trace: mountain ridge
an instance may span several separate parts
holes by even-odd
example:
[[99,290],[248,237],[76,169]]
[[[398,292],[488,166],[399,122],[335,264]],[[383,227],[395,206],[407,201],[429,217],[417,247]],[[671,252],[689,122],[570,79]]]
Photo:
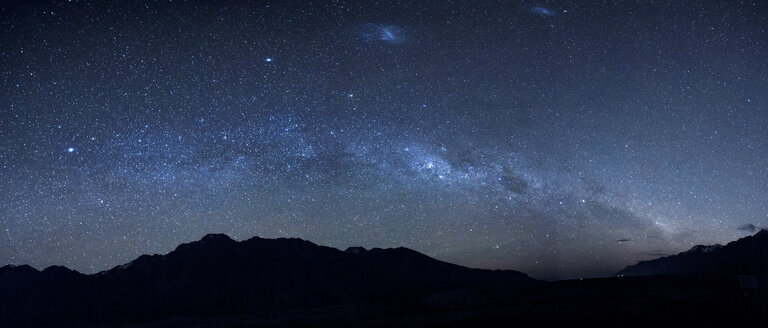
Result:
[[238,242],[223,234],[208,234],[199,240],[182,244],[167,254],[142,255],[127,263],[93,274],[85,274],[60,266],[51,266],[41,271],[29,266],[5,266],[0,269],[0,312],[11,313],[6,316],[0,315],[0,326],[45,326],[51,324],[72,324],[135,323],[180,316],[206,317],[236,315],[258,312],[364,303],[386,299],[406,299],[436,292],[478,287],[523,286],[537,282],[523,273],[511,270],[499,271],[472,269],[434,259],[419,252],[402,247],[385,249],[376,248],[355,254],[295,238],[267,239],[256,237]]
[[747,236],[723,245],[718,244],[710,245],[697,245],[686,251],[677,254],[646,261],[642,261],[626,267],[615,275],[622,276],[676,275],[698,275],[729,276],[744,275],[763,276],[768,274],[768,230],[761,230],[753,235]]

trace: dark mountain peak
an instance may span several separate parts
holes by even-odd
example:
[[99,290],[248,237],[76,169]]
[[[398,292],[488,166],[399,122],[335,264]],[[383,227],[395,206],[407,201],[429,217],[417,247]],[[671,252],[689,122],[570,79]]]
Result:
[[255,247],[260,248],[264,247],[281,249],[279,248],[308,247],[319,247],[310,241],[299,238],[295,238],[291,237],[290,238],[282,237],[273,239],[257,237],[253,237],[246,240],[241,243],[244,247]]
[[[278,237],[280,238],[273,239],[271,239],[275,241],[292,242],[297,242],[306,243],[314,245],[315,244],[311,242],[300,238],[292,237]],[[262,237],[262,240],[271,240],[269,239],[263,239]]]
[[47,272],[66,271],[74,271],[66,267],[58,265],[52,265],[42,270],[44,271],[43,272],[49,271]]
[[200,242],[211,243],[226,243],[233,242],[235,241],[228,236],[228,235],[221,233],[211,233],[213,234],[208,234],[203,237],[200,241]]
[[761,229],[752,237],[764,239],[768,239],[768,230],[765,229]]
[[357,246],[359,247],[350,247],[345,250],[346,253],[349,253],[357,255],[364,254],[368,252],[368,250],[367,250],[363,247]]
[[208,234],[202,237],[200,240],[187,243],[180,244],[174,251],[174,253],[183,252],[190,249],[205,248],[210,248],[212,247],[217,248],[226,245],[233,245],[238,243],[225,234],[219,233],[214,234]]
[[0,267],[0,274],[8,272],[21,272],[19,273],[28,272],[38,272],[40,271],[28,265],[6,265],[2,267]]
[[245,243],[252,242],[257,242],[261,240],[263,240],[264,239],[258,236],[255,236],[248,239],[244,240]]

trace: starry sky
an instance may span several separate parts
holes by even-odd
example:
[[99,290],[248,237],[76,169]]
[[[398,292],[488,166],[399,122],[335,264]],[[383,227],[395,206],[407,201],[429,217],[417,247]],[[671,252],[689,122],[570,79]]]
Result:
[[445,261],[473,267],[520,270],[542,280],[610,275],[628,264],[686,250],[696,244],[726,243],[768,224],[768,8],[766,1],[288,1],[173,1],[5,1],[0,11],[0,264],[63,265],[90,274],[130,261],[141,254],[166,253],[208,233],[223,232],[236,239],[298,237],[331,247],[408,247]]

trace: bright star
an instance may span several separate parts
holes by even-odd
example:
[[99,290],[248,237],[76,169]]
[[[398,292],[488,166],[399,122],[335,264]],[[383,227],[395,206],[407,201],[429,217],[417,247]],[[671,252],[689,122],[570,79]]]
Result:
[[75,148],[71,147],[69,147],[68,149],[67,147],[67,152],[71,153],[75,151]]

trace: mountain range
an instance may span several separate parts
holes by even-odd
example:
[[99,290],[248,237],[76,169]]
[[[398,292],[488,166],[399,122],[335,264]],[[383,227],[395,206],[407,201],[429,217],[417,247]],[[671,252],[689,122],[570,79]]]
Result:
[[216,317],[351,304],[361,304],[396,299],[407,299],[437,292],[477,287],[502,286],[518,286],[533,284],[535,280],[520,272],[512,271],[472,269],[443,262],[406,248],[387,249],[354,247],[343,251],[298,239],[263,239],[257,237],[238,242],[222,234],[209,234],[198,241],[181,245],[167,255],[144,255],[126,264],[93,275],[85,275],[61,266],[53,266],[40,271],[28,266],[7,266],[0,268],[0,327],[77,326],[98,326],[117,323],[127,324],[179,317]]
[[507,327],[511,325],[545,327],[580,326],[718,326],[765,327],[768,323],[768,297],[764,278],[768,270],[768,231],[761,232],[724,245],[698,246],[679,254],[629,266],[618,273],[618,277],[547,282],[537,281],[518,271],[472,269],[439,261],[407,248],[371,249],[351,247],[344,251],[297,239],[265,239],[256,237],[239,242],[221,234],[210,234],[197,241],[181,245],[167,255],[143,255],[131,262],[89,276],[57,265],[40,271],[27,265],[0,267],[0,327],[282,327],[289,326],[312,327]]
[[738,276],[754,276],[760,278],[768,276],[768,230],[761,230],[755,234],[732,242],[724,246],[718,244],[707,246],[697,245],[687,251],[674,255],[637,263],[627,267],[617,273],[618,276],[684,275],[733,277]]

